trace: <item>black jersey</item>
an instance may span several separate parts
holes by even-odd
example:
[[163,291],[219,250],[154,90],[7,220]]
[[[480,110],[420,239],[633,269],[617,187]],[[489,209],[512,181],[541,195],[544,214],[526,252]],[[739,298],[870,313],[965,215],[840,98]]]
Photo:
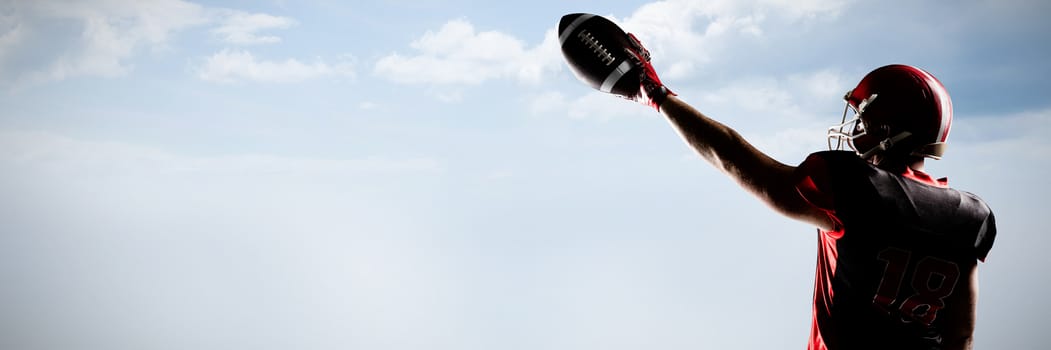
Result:
[[994,216],[988,206],[975,195],[953,189],[920,173],[908,169],[902,174],[891,173],[873,166],[853,153],[844,151],[828,151],[811,154],[797,169],[800,193],[812,204],[826,211],[837,224],[835,231],[818,231],[818,263],[815,282],[813,325],[809,349],[940,349],[945,328],[939,314],[950,308],[973,308],[970,304],[952,295],[961,288],[970,288],[969,273],[978,260],[984,260],[995,238]]

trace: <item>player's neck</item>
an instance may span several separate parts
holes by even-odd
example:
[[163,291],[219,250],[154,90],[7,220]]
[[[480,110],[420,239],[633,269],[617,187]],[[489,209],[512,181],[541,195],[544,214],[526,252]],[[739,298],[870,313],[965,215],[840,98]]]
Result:
[[901,173],[907,168],[922,172],[925,164],[923,157],[910,156],[906,157],[880,157],[878,156],[873,158],[873,164],[882,169],[897,173]]

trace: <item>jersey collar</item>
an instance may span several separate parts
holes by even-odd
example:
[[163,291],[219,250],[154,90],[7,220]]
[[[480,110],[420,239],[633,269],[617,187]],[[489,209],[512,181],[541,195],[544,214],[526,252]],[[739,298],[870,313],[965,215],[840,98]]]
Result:
[[913,180],[933,186],[940,187],[948,187],[947,178],[933,179],[931,176],[924,172],[906,167],[902,175],[907,178],[913,179]]

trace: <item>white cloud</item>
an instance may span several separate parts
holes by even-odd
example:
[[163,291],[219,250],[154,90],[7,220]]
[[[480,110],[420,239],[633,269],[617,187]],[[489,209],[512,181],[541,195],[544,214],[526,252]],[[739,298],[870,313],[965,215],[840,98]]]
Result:
[[580,96],[571,98],[557,91],[548,91],[527,97],[525,103],[530,114],[536,116],[549,116],[568,117],[572,119],[605,122],[618,119],[650,116],[656,118],[657,114],[651,108],[609,94],[592,91]]
[[849,88],[851,81],[835,70],[824,69],[816,71],[790,74],[786,76],[742,76],[720,87],[698,91],[687,90],[683,92],[683,97],[687,102],[699,105],[712,112],[736,115],[762,116],[763,125],[778,126],[802,122],[823,121],[830,125],[834,123],[833,117],[840,117],[829,112],[842,109],[842,95]]
[[224,50],[207,58],[204,64],[197,71],[199,78],[208,81],[227,83],[239,81],[272,82],[296,82],[329,76],[337,76],[354,77],[353,65],[348,61],[330,64],[318,59],[311,63],[305,63],[295,59],[288,59],[284,61],[273,61],[259,60],[248,51],[240,50]]
[[[825,126],[835,124],[840,116],[837,111],[842,111],[842,96],[851,82],[838,71],[827,69],[810,72],[796,73],[781,77],[744,76],[725,85],[710,89],[675,90],[683,100],[702,109],[705,113],[720,120],[729,119],[731,126],[746,126],[754,130],[772,133],[795,127],[817,125],[814,130],[822,133]],[[643,115],[651,110],[636,103],[608,94],[591,91],[578,97],[568,97],[561,93],[553,91],[531,96],[527,102],[529,111],[534,114],[562,113],[570,118],[603,121],[617,118]],[[804,130],[790,135],[806,135],[812,143],[821,140],[822,134],[815,138]]]
[[4,75],[3,67],[5,59],[14,51],[16,47],[24,38],[24,28],[17,16],[0,13],[0,78]]
[[782,113],[795,111],[799,109],[794,103],[792,92],[783,88],[782,83],[778,79],[763,77],[755,77],[751,78],[745,78],[734,82],[727,86],[703,94],[698,103],[704,105],[723,105],[752,114]]
[[[167,51],[171,37],[190,28],[215,25],[211,32],[227,44],[242,45],[276,43],[282,41],[278,36],[259,34],[266,30],[287,28],[295,24],[295,20],[286,17],[201,6],[195,3],[179,0],[120,1],[116,0],[84,1],[67,1],[59,0],[14,2],[0,14],[0,80],[15,85],[36,84],[81,76],[117,77],[126,75],[134,69],[134,60],[144,51]],[[314,64],[299,64],[294,60],[278,63],[291,71],[285,73],[267,72],[268,64],[257,61],[256,74],[242,74],[241,78],[280,79],[297,79],[303,75],[343,72],[346,68]],[[219,53],[213,59],[244,58],[226,53]],[[68,45],[54,46],[51,42],[68,42]],[[59,21],[73,26],[54,26]]]
[[827,149],[825,129],[838,122],[843,108],[842,96],[851,82],[836,70],[819,70],[814,72],[796,73],[781,77],[746,76],[714,89],[679,91],[681,99],[700,109],[708,116],[722,122],[735,129],[760,150],[769,154],[775,158],[790,163],[801,159],[810,152]]
[[[129,61],[139,48],[163,49],[170,36],[178,31],[207,22],[203,6],[179,0],[153,0],[132,2],[114,1],[82,2],[76,1],[20,2],[13,6],[14,17],[20,19],[13,30],[4,34],[4,50],[16,50],[35,43],[30,40],[16,40],[21,30],[37,35],[43,32],[40,27],[49,20],[57,19],[71,21],[80,24],[82,29],[75,45],[42,61],[45,68],[35,67],[15,78],[24,82],[33,83],[63,79],[75,76],[118,76],[126,74],[131,68]],[[53,38],[33,37],[23,39],[57,40]]]
[[848,90],[859,81],[861,77],[847,77],[842,73],[836,70],[830,69],[825,69],[814,72],[790,75],[787,79],[790,88],[802,94],[801,99],[811,99],[822,103],[834,101],[839,102]]
[[259,32],[269,29],[283,29],[288,28],[297,23],[290,18],[270,15],[261,13],[249,13],[232,11],[222,20],[223,24],[211,31],[225,42],[237,45],[248,45],[277,43],[281,41],[281,38],[273,35],[260,35]]
[[445,24],[437,31],[429,31],[409,45],[417,52],[412,55],[393,53],[379,59],[375,66],[375,74],[393,81],[407,84],[474,85],[488,80],[506,78],[533,83],[538,82],[545,73],[559,69],[561,57],[558,53],[557,38],[553,29],[548,31],[543,42],[534,48],[527,48],[521,39],[498,31],[477,31],[473,25],[465,20],[453,20]]
[[[716,116],[745,116],[752,119],[730,124],[749,126],[760,120],[774,121],[754,124],[771,138],[784,139],[780,144],[790,143],[797,137],[809,136],[807,132],[786,133],[781,130],[814,124],[819,118],[823,124],[832,124],[834,116],[829,111],[839,105],[840,97],[848,85],[837,70],[827,69],[776,77],[739,74],[724,78],[702,81],[703,90],[680,82],[706,71],[708,76],[721,76],[733,62],[724,58],[742,53],[731,52],[771,39],[775,40],[799,30],[790,28],[804,22],[837,18],[843,10],[846,0],[812,0],[797,6],[790,2],[777,0],[725,1],[668,0],[645,4],[624,19],[606,16],[627,31],[634,33],[653,54],[654,66],[665,82],[685,100]],[[599,96],[587,95],[566,103],[571,118],[604,119],[635,114],[615,101],[601,100]]]
[[852,0],[763,0],[758,2],[761,7],[769,7],[771,11],[776,12],[788,19],[792,21],[804,21],[817,19],[823,17],[839,17]]
[[800,22],[820,18],[834,18],[839,16],[847,1],[841,0],[811,0],[800,3],[786,0],[762,0],[740,1],[723,0],[707,1],[685,0],[670,0],[645,4],[624,20],[612,19],[628,31],[635,33],[654,55],[654,63],[664,78],[677,79],[688,77],[730,47],[739,45],[742,40],[754,41],[771,33],[798,32],[794,26]]

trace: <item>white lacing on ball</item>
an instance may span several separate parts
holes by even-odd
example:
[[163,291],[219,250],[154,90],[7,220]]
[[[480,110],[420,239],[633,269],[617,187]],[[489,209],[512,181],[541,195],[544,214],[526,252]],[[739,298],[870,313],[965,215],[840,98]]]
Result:
[[606,48],[595,39],[592,34],[585,30],[581,30],[578,35],[578,38],[588,46],[599,58],[606,66],[612,65],[616,59]]

